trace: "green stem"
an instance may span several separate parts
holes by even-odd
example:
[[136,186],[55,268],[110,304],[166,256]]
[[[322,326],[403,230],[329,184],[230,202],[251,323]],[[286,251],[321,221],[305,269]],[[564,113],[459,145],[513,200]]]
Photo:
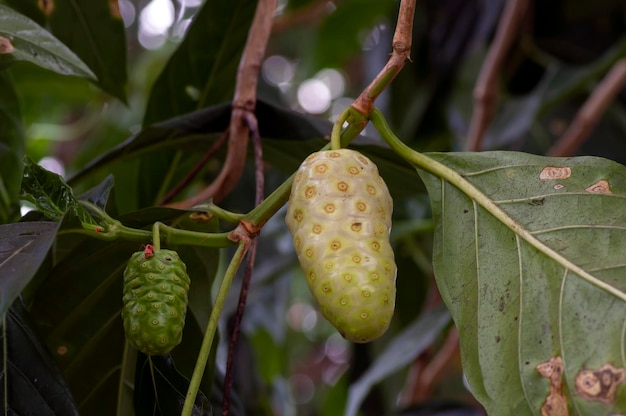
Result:
[[160,250],[161,248],[160,233],[160,227],[165,225],[163,223],[159,222],[155,222],[153,225],[153,243],[152,241],[153,247],[155,252]]
[[187,393],[181,416],[191,416],[193,409],[196,397],[205,369],[212,346],[213,341],[218,325],[220,316],[224,306],[227,296],[229,290],[238,268],[242,262],[249,246],[249,242],[240,242],[234,255],[226,271],[218,291],[209,319],[206,330]]
[[606,291],[619,299],[626,301],[626,294],[592,275],[540,241],[523,226],[513,219],[494,202],[460,174],[447,166],[412,149],[403,143],[392,131],[381,112],[375,108],[370,117],[372,122],[380,134],[397,153],[412,165],[446,181],[457,188],[483,208],[520,238],[567,270],[577,275],[584,280]]
[[342,132],[344,122],[346,122],[348,118],[350,113],[351,107],[348,107],[341,113],[334,123],[333,128],[331,134],[331,150],[337,150],[341,148],[341,130]]

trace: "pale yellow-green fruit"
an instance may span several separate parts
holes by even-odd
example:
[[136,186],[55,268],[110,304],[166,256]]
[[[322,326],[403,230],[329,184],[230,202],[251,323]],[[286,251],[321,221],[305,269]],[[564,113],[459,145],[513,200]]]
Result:
[[393,316],[395,304],[395,283],[397,270],[389,238],[393,205],[387,186],[379,174],[375,164],[359,152],[347,149],[315,152],[303,162],[298,171],[292,186],[286,218],[288,228],[292,235],[295,248],[309,287],[313,295],[318,302],[322,313],[347,340],[363,343],[371,341],[383,335],[387,329]]

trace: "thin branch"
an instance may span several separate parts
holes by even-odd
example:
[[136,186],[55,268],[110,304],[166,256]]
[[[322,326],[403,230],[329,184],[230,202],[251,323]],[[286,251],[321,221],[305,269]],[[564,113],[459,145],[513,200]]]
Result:
[[514,40],[517,36],[528,7],[528,0],[508,0],[499,22],[495,38],[488,51],[473,92],[474,102],[474,107],[467,140],[467,151],[480,151],[484,134],[495,112],[497,96],[497,81],[506,56],[509,51]]
[[412,41],[412,32],[415,9],[415,0],[402,0],[400,5],[397,22],[392,44],[392,53],[388,62],[370,84],[351,105],[362,114],[367,115],[372,113],[376,99],[392,81],[404,66],[406,61],[410,59],[410,53]]
[[237,82],[233,101],[229,131],[228,152],[223,167],[219,174],[211,184],[196,195],[184,201],[170,205],[177,208],[189,208],[211,198],[217,203],[232,190],[238,182],[243,172],[245,164],[249,133],[249,129],[245,119],[247,113],[254,112],[256,104],[256,92],[259,72],[271,31],[273,19],[278,0],[259,0],[254,18],[248,34],[246,45],[240,63],[237,76]]
[[[245,309],[253,269],[255,260],[258,240],[256,238],[252,240],[249,250],[241,288],[229,346],[228,353],[226,371],[224,382],[224,390],[222,404],[222,416],[228,416],[230,413],[230,403],[233,380],[233,372],[235,361],[235,354],[242,320]],[[256,118],[252,113],[248,113],[246,120],[249,129],[253,139],[255,162],[255,175],[256,181],[255,204],[257,207],[263,200],[264,184],[262,146]]]
[[418,375],[414,385],[412,397],[410,397],[410,403],[413,404],[422,402],[431,397],[437,383],[439,382],[444,371],[453,361],[454,356],[459,353],[459,337],[457,329],[453,327],[448,334],[445,341],[436,354],[421,370]]
[[220,137],[203,156],[199,162],[195,165],[179,183],[167,193],[159,203],[159,205],[164,205],[168,203],[186,187],[197,175],[210,159],[214,156],[225,141],[228,135],[228,130],[227,130],[219,136]]
[[615,63],[609,72],[598,85],[576,115],[572,123],[555,144],[548,150],[547,155],[564,157],[573,155],[589,136],[599,121],[605,110],[621,90],[626,84],[626,57]]

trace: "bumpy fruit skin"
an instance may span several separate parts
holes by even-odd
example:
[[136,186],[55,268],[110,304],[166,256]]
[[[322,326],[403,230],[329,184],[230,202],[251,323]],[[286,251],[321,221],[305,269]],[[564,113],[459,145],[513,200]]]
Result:
[[186,266],[175,251],[169,250],[149,251],[134,252],[124,272],[123,303],[122,316],[127,339],[131,345],[148,355],[162,355],[168,353],[181,342],[188,300],[188,292],[190,281],[186,271]]
[[395,303],[395,283],[397,270],[389,240],[392,210],[392,200],[387,187],[373,162],[358,152],[347,149],[316,152],[304,161],[297,172],[291,191],[286,219],[300,263],[304,271],[309,288],[319,304],[322,313],[338,330],[348,340],[361,343],[371,341],[381,336],[387,329],[393,315]]

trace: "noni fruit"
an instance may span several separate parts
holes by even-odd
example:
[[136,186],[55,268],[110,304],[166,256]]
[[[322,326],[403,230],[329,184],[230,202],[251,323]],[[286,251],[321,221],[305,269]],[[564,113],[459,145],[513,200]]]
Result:
[[188,300],[188,292],[190,281],[186,271],[186,266],[175,251],[169,250],[159,250],[155,251],[148,245],[144,251],[134,253],[128,263],[124,273],[122,315],[126,337],[131,345],[148,355],[162,355],[168,353],[181,342]]
[[347,149],[315,152],[304,161],[297,172],[291,191],[286,219],[287,226],[293,237],[293,242],[310,290],[320,306],[321,312],[347,340],[361,343],[368,342],[380,337],[387,329],[393,315],[395,303],[395,283],[397,270],[389,240],[392,211],[392,200],[387,187],[374,163],[359,152]]

